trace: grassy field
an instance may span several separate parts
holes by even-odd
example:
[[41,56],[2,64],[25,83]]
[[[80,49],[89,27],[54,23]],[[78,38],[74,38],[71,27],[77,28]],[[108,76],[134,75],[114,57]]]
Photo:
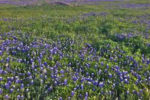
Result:
[[0,4],[0,100],[75,100],[146,100],[150,100],[150,0],[130,0],[132,1],[123,0],[121,1],[102,1],[91,4],[84,4],[76,6],[52,5],[47,4],[39,5],[19,6],[7,4]]

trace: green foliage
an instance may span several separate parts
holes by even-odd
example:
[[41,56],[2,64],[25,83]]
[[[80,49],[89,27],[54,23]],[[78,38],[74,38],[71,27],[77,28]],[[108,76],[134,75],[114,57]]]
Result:
[[[129,71],[134,67],[133,62],[129,64],[124,63],[125,61],[129,62],[127,56],[131,56],[142,66],[146,66],[141,61],[143,54],[148,58],[150,57],[150,46],[147,45],[150,43],[150,37],[145,37],[143,33],[150,33],[147,23],[132,23],[132,21],[139,20],[139,16],[149,16],[150,7],[138,9],[118,8],[113,5],[111,10],[108,6],[110,2],[104,2],[103,1],[104,5],[87,5],[72,7],[68,6],[56,5],[51,5],[45,4],[38,6],[27,6],[21,7],[9,5],[0,5],[0,34],[7,33],[7,32],[14,33],[21,32],[17,36],[19,41],[22,41],[24,45],[28,45],[33,42],[35,38],[40,39],[56,46],[55,42],[58,43],[65,56],[71,56],[73,57],[60,59],[58,55],[52,56],[55,57],[51,60],[48,59],[49,55],[44,56],[43,62],[48,62],[49,66],[54,66],[58,60],[62,65],[62,69],[67,69],[66,65],[71,62],[72,66],[68,69],[71,73],[75,73],[74,68],[80,69],[82,65],[86,72],[93,73],[96,75],[98,71],[94,68],[97,63],[99,69],[103,70],[101,75],[97,76],[100,82],[103,78],[109,81],[108,73],[104,72],[106,65],[109,65],[108,71],[114,74],[114,71],[112,71],[112,67],[116,65],[120,66],[122,72],[123,70]],[[133,89],[139,91],[139,87],[144,88],[144,93],[142,99],[147,100],[150,98],[150,89],[149,85],[145,85],[146,83],[138,85],[135,85],[134,80],[135,82],[137,78],[131,74],[130,75],[132,81],[124,86],[123,87],[120,81],[118,76],[114,77],[110,80],[114,81],[115,78],[120,84],[114,89],[111,87],[106,87],[103,89],[98,89],[95,85],[95,91],[93,91],[91,86],[87,84],[83,83],[85,87],[84,91],[77,90],[71,100],[76,100],[79,94],[85,95],[87,91],[89,94],[89,100],[110,100],[114,99],[129,100],[135,100],[140,99],[136,95],[130,94],[126,95],[125,90],[129,90],[131,93]],[[75,84],[72,80],[70,75],[66,72],[65,76],[68,80],[68,86],[59,86],[53,89],[54,90],[47,94],[43,93],[48,89],[41,84],[40,83],[40,76],[36,73],[35,86],[30,88],[32,93],[24,93],[27,99],[32,99],[32,96],[39,100],[47,100],[52,99],[57,100],[61,95],[64,99],[70,96],[70,92],[74,89],[77,84],[81,84],[78,80]],[[84,61],[79,57],[79,53],[86,48],[85,43],[90,43],[92,48],[97,51],[95,55],[99,55],[100,59],[97,61],[91,61],[88,59],[96,59],[89,54],[90,50],[87,50],[88,53],[84,56],[85,60]],[[12,55],[12,51],[9,52],[11,56],[10,57],[14,59],[18,58],[23,59],[30,60],[27,54],[30,54],[35,57],[32,53],[36,49],[32,49],[24,53],[18,50],[15,56]],[[31,64],[26,64],[15,62],[10,62],[11,68],[15,69],[16,68],[21,69],[17,72],[22,72],[21,68],[25,72],[30,68]],[[143,78],[145,72],[150,70],[149,66],[142,68],[142,71],[137,71]],[[102,90],[107,93],[109,89],[115,92],[115,95],[103,95],[99,92]],[[140,4],[149,2],[147,0],[141,1],[133,0],[131,2]],[[2,56],[0,56],[0,61],[4,60],[9,54],[5,54]],[[2,41],[1,36],[0,37],[0,46],[3,42],[3,41],[8,39],[7,34]],[[90,12],[94,12],[95,16],[91,15],[87,16],[83,15]],[[135,36],[128,38],[127,36],[130,32]],[[120,38],[115,35],[125,35],[125,38]],[[115,57],[112,59],[117,61],[116,62],[112,62],[109,57]],[[99,14],[104,12],[108,13],[108,15],[101,15]],[[86,73],[81,72],[79,75],[86,76]],[[90,68],[86,68],[85,64],[90,64]],[[0,67],[5,65],[0,62]],[[120,4],[122,2],[115,2],[116,4]],[[37,50],[43,50],[46,48],[42,48]],[[103,61],[104,66],[100,65]],[[116,60],[120,55],[122,57]],[[80,62],[80,66],[76,63]],[[45,82],[49,82],[52,80],[48,80]],[[47,69],[50,75],[51,72]],[[3,98],[0,94],[0,99]],[[34,62],[38,64],[38,61]],[[144,20],[145,17],[141,19]],[[110,83],[111,85],[114,83]],[[9,39],[12,40],[12,38]]]

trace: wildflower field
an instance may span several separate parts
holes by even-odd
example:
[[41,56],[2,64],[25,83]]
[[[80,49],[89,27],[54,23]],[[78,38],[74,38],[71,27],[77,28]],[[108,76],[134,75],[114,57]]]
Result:
[[150,100],[150,0],[80,0],[78,3],[77,0],[66,0],[65,3],[69,3],[69,5],[57,4],[50,4],[41,0],[28,0],[23,2],[23,0],[0,0],[0,100]]

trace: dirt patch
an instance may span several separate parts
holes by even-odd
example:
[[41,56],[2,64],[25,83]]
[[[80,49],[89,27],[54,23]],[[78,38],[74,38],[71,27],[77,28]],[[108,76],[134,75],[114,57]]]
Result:
[[72,6],[70,3],[58,1],[59,2],[52,2],[49,4],[55,5],[59,5],[68,6]]

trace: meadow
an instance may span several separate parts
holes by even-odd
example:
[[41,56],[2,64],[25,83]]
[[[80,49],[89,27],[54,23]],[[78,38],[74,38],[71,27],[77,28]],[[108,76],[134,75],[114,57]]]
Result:
[[150,100],[150,0],[108,0],[96,0],[93,2],[83,2],[75,6],[57,5],[52,5],[45,3],[38,5],[24,5],[0,4],[0,100]]

